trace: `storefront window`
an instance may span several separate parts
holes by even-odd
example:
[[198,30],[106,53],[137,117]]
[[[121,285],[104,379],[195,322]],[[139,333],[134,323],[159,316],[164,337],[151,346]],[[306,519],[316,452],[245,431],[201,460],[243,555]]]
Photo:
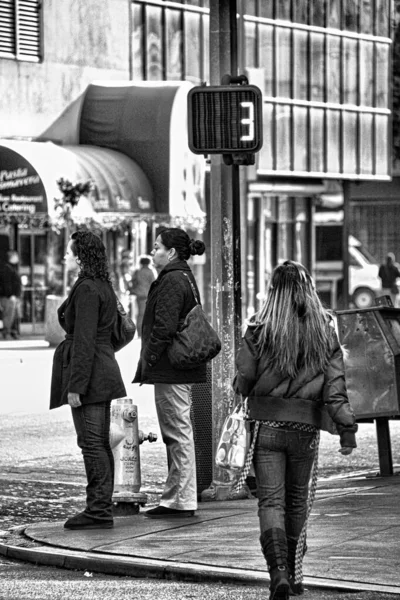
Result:
[[343,0],[344,8],[344,29],[349,31],[358,32],[358,16],[359,18],[358,9],[358,4],[359,4],[358,0]]
[[340,157],[341,153],[340,148],[340,111],[336,110],[328,110],[326,115],[327,119],[327,171],[333,173],[339,173],[341,169],[340,164]]
[[292,80],[291,73],[291,49],[290,40],[291,34],[290,29],[276,27],[276,47],[277,67],[276,71],[277,83],[277,96],[281,97],[292,98],[291,89],[291,84]]
[[179,80],[183,78],[182,53],[182,15],[181,11],[166,10],[166,38],[167,42],[166,51],[166,80]]
[[297,106],[293,108],[294,128],[294,171],[307,171],[308,169],[307,161],[308,155],[308,128],[307,117],[308,109]]
[[276,108],[276,166],[277,170],[291,170],[291,137],[290,133],[291,125],[291,106],[279,105]]
[[244,10],[245,14],[253,16],[256,15],[256,0],[246,0],[245,7],[244,5]]
[[143,21],[142,19],[143,7],[133,3],[132,8],[133,31],[132,34],[132,80],[143,80]]
[[245,22],[245,55],[246,67],[251,68],[257,66],[257,50],[256,29],[256,25],[251,22]]
[[327,23],[328,28],[340,29],[341,13],[341,0],[331,0],[328,2]]
[[185,31],[185,78],[195,84],[201,84],[201,78],[201,15],[195,13],[188,12],[184,13]]
[[274,134],[273,136],[274,129],[273,125],[274,121],[274,106],[271,104],[264,103],[263,108],[263,143],[262,152],[258,153],[259,169],[262,170],[272,170],[274,167],[274,163],[273,158],[275,154],[274,139]]
[[294,2],[293,11],[293,18],[294,22],[304,24],[308,24],[308,8],[309,4],[308,0],[299,0],[296,2]]
[[343,113],[343,169],[344,173],[357,173],[357,113],[348,111]]
[[272,18],[273,16],[273,3],[268,1],[262,0],[258,0],[258,13],[260,17],[267,18]]
[[273,66],[274,48],[273,39],[273,27],[268,25],[260,24],[259,27],[259,63],[264,70],[264,91],[266,96],[273,96],[273,81],[274,83]]
[[373,43],[365,41],[360,41],[360,105],[373,106],[374,76],[374,72],[370,65],[373,65],[374,50]]
[[162,36],[162,13],[161,8],[152,6],[146,6],[146,54],[147,58],[146,73],[146,79],[151,81],[154,80],[163,80],[163,59]]
[[360,19],[360,32],[367,34],[372,34],[373,30],[373,3],[369,0],[361,0]]
[[306,100],[308,96],[308,33],[300,30],[295,30],[293,34],[293,42],[294,78],[293,84],[294,92],[294,98],[299,99]]
[[372,174],[373,164],[373,158],[372,154],[373,144],[372,134],[373,130],[373,114],[360,113],[359,118],[360,140],[360,169],[361,173]]
[[325,71],[324,60],[325,56],[324,49],[324,36],[321,34],[312,33],[310,37],[311,45],[311,100],[320,102],[324,101],[325,83]]
[[388,85],[387,74],[389,66],[389,45],[377,43],[376,46],[376,53],[375,60],[376,58],[375,73],[375,81],[376,89],[375,87],[376,106],[382,108],[387,107],[388,103]]
[[210,81],[209,64],[209,56],[210,52],[209,43],[209,16],[204,14],[202,18],[203,26],[203,73],[202,80],[206,82]]
[[325,18],[326,2],[323,0],[311,0],[310,5],[310,24],[316,26],[320,27],[324,27],[325,22]]
[[343,41],[344,69],[343,86],[343,104],[357,104],[358,73],[357,64],[357,41],[352,39],[345,38]]
[[388,136],[389,116],[375,115],[375,152],[376,150],[375,162],[376,174],[386,174],[388,167],[387,161],[388,153]]
[[291,20],[290,11],[291,13],[291,0],[279,0],[279,1],[275,3],[276,7],[276,18],[278,19],[287,20]]
[[325,156],[324,145],[324,110],[320,109],[312,109],[310,111],[310,147],[311,171],[322,172],[325,170],[324,160]]
[[340,103],[341,83],[341,79],[340,75],[341,69],[341,51],[340,47],[341,41],[339,37],[328,35],[326,40],[327,46],[327,72],[329,75],[327,78],[327,101],[333,103]]
[[389,25],[390,21],[389,16],[390,4],[390,0],[375,0],[376,7],[375,26],[375,34],[378,36],[389,37]]

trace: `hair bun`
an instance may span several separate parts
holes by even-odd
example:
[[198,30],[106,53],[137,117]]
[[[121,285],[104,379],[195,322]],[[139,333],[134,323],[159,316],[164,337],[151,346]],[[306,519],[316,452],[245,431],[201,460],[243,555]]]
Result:
[[205,251],[205,246],[204,241],[191,239],[189,245],[190,254],[193,255],[202,255]]

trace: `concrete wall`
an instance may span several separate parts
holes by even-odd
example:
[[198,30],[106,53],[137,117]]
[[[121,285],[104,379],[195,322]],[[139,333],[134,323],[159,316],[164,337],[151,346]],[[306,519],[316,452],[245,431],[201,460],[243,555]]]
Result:
[[68,105],[82,94],[89,83],[95,80],[129,80],[129,53],[130,39],[129,35],[130,7],[130,0],[44,0],[42,13],[43,29],[43,60],[40,64],[0,58],[0,137],[15,136],[38,136],[65,110]]

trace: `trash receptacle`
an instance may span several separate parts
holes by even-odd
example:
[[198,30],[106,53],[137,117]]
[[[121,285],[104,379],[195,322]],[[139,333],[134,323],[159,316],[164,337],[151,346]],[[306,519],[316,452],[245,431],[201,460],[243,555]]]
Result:
[[376,421],[381,474],[393,474],[388,419],[400,418],[400,310],[389,306],[375,306],[365,309],[355,309],[336,311],[340,343],[345,347],[345,366],[346,382],[349,398],[358,422]]

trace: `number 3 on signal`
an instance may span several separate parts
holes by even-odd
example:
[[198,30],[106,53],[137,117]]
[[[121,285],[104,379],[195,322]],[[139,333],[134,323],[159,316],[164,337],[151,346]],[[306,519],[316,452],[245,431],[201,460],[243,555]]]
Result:
[[246,101],[242,101],[240,104],[241,108],[248,111],[248,118],[242,118],[240,122],[242,125],[248,127],[248,131],[247,135],[242,135],[240,138],[241,141],[253,141],[255,132],[254,117],[254,106],[253,102]]

